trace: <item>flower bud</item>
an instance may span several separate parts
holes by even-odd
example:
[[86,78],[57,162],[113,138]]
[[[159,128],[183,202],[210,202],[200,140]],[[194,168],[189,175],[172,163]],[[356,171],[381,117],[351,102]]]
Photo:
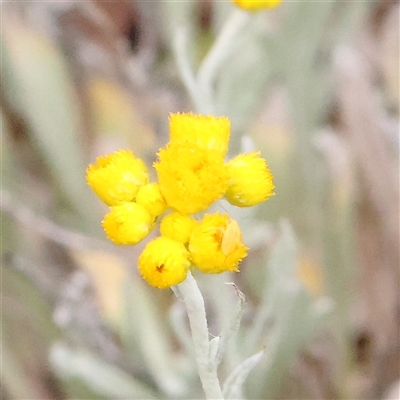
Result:
[[241,260],[247,256],[247,248],[242,241],[242,236],[238,223],[226,214],[214,213],[216,214],[206,214],[203,219],[193,231],[190,238],[189,245],[189,249],[194,265],[204,273],[220,273],[226,271],[238,271],[238,266]]
[[274,195],[273,191],[275,187],[273,183],[273,176],[269,169],[266,160],[261,158],[259,152],[252,152],[254,153],[242,154],[234,158],[227,163],[227,167],[230,180],[228,186],[225,196],[231,204],[241,207],[247,207],[256,205],[266,200],[271,196]]
[[146,166],[140,158],[135,157],[131,151],[127,150],[120,150],[112,154],[97,158],[96,164],[90,164],[86,171],[86,179],[88,184],[101,200],[108,205],[112,206],[135,200],[136,195],[140,186],[148,183],[148,174]]
[[180,283],[186,278],[187,272],[190,267],[189,253],[183,244],[166,237],[161,236],[148,243],[138,259],[138,265],[141,276],[152,286],[163,289]]
[[154,217],[142,206],[133,202],[111,207],[111,211],[107,214],[102,222],[102,225],[109,239],[119,245],[133,245],[138,243],[148,235],[154,226]]

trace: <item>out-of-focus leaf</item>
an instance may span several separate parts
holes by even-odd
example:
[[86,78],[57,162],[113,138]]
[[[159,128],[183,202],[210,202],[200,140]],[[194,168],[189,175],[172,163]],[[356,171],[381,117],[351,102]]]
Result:
[[15,166],[10,144],[6,135],[5,136],[6,126],[4,119],[2,111],[0,114],[1,121],[0,119],[0,136],[1,158],[1,164],[2,190],[6,186],[11,188],[15,178]]
[[93,213],[92,200],[85,182],[85,164],[79,139],[79,135],[81,128],[77,105],[77,99],[74,95],[72,81],[67,71],[63,57],[56,47],[45,37],[34,30],[21,26],[4,24],[2,40],[2,61],[4,92],[6,99],[10,104],[24,119],[32,136],[31,139],[53,176],[58,190],[79,213],[84,216],[86,221]]
[[2,368],[2,385],[13,398],[18,399],[41,395],[40,390],[36,389],[37,384],[26,376],[25,372],[23,369],[23,363],[18,360],[16,356],[2,341],[1,346]]
[[310,294],[316,297],[322,296],[324,292],[324,272],[322,266],[315,261],[308,252],[303,252],[299,255],[298,264],[295,272],[298,279],[304,286],[308,290]]
[[225,399],[238,399],[243,398],[243,385],[246,379],[249,374],[253,369],[260,361],[264,354],[263,350],[247,359],[236,368],[228,377],[223,386],[223,394]]
[[200,112],[202,105],[202,97],[200,93],[198,93],[198,85],[194,75],[194,72],[190,62],[187,30],[183,27],[180,27],[176,32],[173,39],[173,48],[175,55],[177,65],[180,75],[182,81],[185,86],[188,93],[197,112]]
[[313,305],[310,297],[300,285],[293,284],[282,288],[281,303],[276,305],[275,324],[267,338],[267,342],[265,362],[261,363],[255,372],[256,380],[261,384],[256,387],[249,385],[249,392],[257,398],[262,398],[267,394],[272,397],[281,386],[288,373],[289,368],[293,363],[306,341],[312,338],[317,332],[320,327],[321,323],[325,318],[333,309],[333,302],[329,299],[323,298]]
[[52,348],[50,354],[50,361],[53,368],[61,378],[67,381],[72,379],[80,381],[97,394],[103,397],[121,399],[157,399],[157,394],[143,384],[115,366],[109,364],[90,353],[82,349],[72,349],[61,343],[57,343]]
[[[162,24],[161,28],[170,40],[171,45],[172,44],[177,29],[185,28],[186,29],[193,29],[196,24],[194,23],[195,13],[194,9],[196,5],[195,3],[190,1],[178,2],[171,1],[167,0],[162,0],[160,6],[160,15],[164,16],[161,18]],[[194,32],[190,31],[189,36]]]
[[[239,137],[256,111],[256,107],[260,104],[260,100],[266,95],[270,79],[271,67],[271,63],[265,47],[259,37],[260,33],[257,21],[253,21],[251,25],[246,31],[238,42],[237,49],[224,65],[222,69],[216,91],[216,113],[219,115],[225,115],[229,117],[232,123],[232,137],[230,147],[233,154],[240,149],[240,144]],[[244,47],[246,57],[241,56]],[[227,67],[234,64],[235,68]]]
[[203,93],[201,108],[196,111],[206,114],[214,112],[215,107],[214,102],[213,95],[215,79],[223,64],[228,59],[230,54],[237,49],[235,46],[242,34],[242,32],[247,30],[251,20],[251,15],[238,9],[233,9],[215,40],[200,64],[197,75],[197,81],[198,91]]
[[257,216],[264,221],[277,222],[283,215],[290,219],[295,226],[300,225],[296,223],[298,210],[304,194],[304,183],[298,179],[298,172],[294,166],[293,159],[296,149],[293,131],[287,127],[288,115],[287,103],[288,99],[283,90],[278,90],[273,93],[269,93],[268,101],[260,116],[248,133],[250,137],[254,139],[256,149],[261,151],[262,156],[266,159],[269,166],[274,176],[275,191],[276,195],[272,197],[266,202],[261,204],[256,210]]
[[399,3],[397,6],[392,8],[390,13],[386,18],[384,26],[382,45],[383,54],[382,69],[385,79],[385,90],[389,99],[392,104],[394,109],[399,109],[400,95],[398,88],[400,75],[399,66],[400,62],[399,55],[399,38],[398,34],[399,20]]
[[181,372],[179,368],[177,355],[173,354],[171,346],[168,340],[169,334],[166,323],[167,319],[162,318],[162,312],[156,309],[157,302],[150,292],[156,290],[153,288],[147,288],[145,283],[140,279],[130,279],[125,282],[124,294],[125,304],[125,314],[124,323],[121,328],[124,340],[130,349],[132,356],[141,358],[159,386],[169,397],[180,397],[184,395],[187,389],[183,380],[179,378]]
[[154,143],[154,134],[150,127],[146,125],[138,113],[135,104],[133,100],[125,90],[113,82],[102,78],[95,78],[88,82],[88,90],[93,122],[97,134],[100,141],[100,149],[95,150],[101,152],[104,145],[104,151],[109,152],[111,147],[119,148],[124,147],[130,147],[138,156],[142,156],[144,152],[153,147]]
[[169,316],[170,324],[175,335],[179,342],[181,347],[185,350],[185,354],[191,356],[189,357],[194,358],[194,351],[193,344],[189,328],[187,324],[187,315],[184,309],[180,303],[176,302],[170,307]]
[[[13,156],[11,151],[11,147],[7,137],[4,133],[6,129],[6,125],[4,123],[3,114],[1,113],[0,141],[1,153],[0,159],[1,165],[1,180],[2,186],[0,190],[9,190],[14,188],[17,176],[17,172]],[[13,222],[10,216],[7,215],[0,210],[1,228],[2,233],[0,239],[0,246],[1,252],[0,256],[2,257],[6,251],[10,251],[15,247],[13,227]]]
[[290,225],[287,221],[281,222],[281,235],[273,250],[266,267],[267,274],[266,285],[263,291],[264,295],[258,311],[252,325],[247,334],[246,340],[248,353],[254,353],[255,350],[267,320],[271,317],[282,297],[282,288],[287,286],[288,282],[292,281],[296,282],[294,272],[296,267],[297,253],[297,243],[294,234]]
[[80,266],[84,269],[89,272],[97,292],[101,310],[106,318],[113,326],[117,326],[122,318],[123,306],[123,298],[124,283],[128,278],[122,260],[117,256],[108,252],[100,251],[88,251],[81,252],[71,252],[71,254]]
[[[229,340],[236,334],[239,328],[241,319],[244,312],[245,307],[246,303],[246,298],[243,293],[239,290],[235,284],[231,283],[235,290],[237,297],[237,303],[235,308],[231,316],[229,323],[223,329],[219,337],[212,339],[214,340],[219,338],[220,340],[216,342],[214,346],[210,346],[210,359],[211,363],[217,367],[220,363],[224,354],[227,349]],[[216,346],[217,351],[212,347]]]
[[50,394],[44,381],[51,376],[45,366],[47,362],[46,353],[48,344],[57,338],[58,332],[52,321],[52,316],[50,308],[37,289],[19,272],[12,268],[11,259],[2,254],[1,273],[1,302],[2,306],[1,331],[1,344],[2,366],[1,370],[2,384],[11,398],[19,399],[26,398],[49,398]]
[[[266,286],[264,290],[265,296],[255,317],[255,321],[247,337],[247,346],[248,351],[254,350],[254,346],[259,345],[262,336],[266,342],[266,357],[254,373],[252,378],[258,385],[249,385],[249,391],[254,398],[261,398],[266,395],[273,396],[279,388],[285,378],[289,367],[293,362],[307,339],[312,337],[316,332],[325,316],[332,311],[332,301],[326,298],[322,298],[316,302],[296,276],[296,271],[298,267],[298,248],[295,236],[288,222],[282,222],[281,227],[281,237],[274,249],[267,264],[267,275]],[[272,323],[268,331],[266,325],[268,320]]]
[[236,5],[233,4],[233,2],[215,2],[213,5],[212,21],[213,25],[212,28],[216,35],[219,30],[220,30],[229,14]]

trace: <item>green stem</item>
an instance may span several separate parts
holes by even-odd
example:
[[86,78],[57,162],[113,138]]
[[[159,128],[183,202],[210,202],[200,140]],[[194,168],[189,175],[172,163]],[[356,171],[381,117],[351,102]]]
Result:
[[213,86],[215,78],[221,66],[230,54],[238,36],[243,29],[250,20],[250,14],[236,8],[230,15],[220,32],[213,45],[202,62],[199,68],[197,78],[198,87],[201,91],[203,95],[203,101],[207,106],[211,112],[215,109],[213,95]]
[[209,357],[210,349],[209,335],[205,310],[204,300],[196,282],[190,272],[189,272],[185,281],[173,288],[175,295],[184,302],[188,316],[194,347],[200,380],[207,399],[223,399],[220,383],[215,368],[212,368]]
[[181,28],[176,31],[174,38],[173,44],[173,48],[178,69],[179,69],[181,79],[196,109],[199,110],[202,105],[202,101],[201,96],[199,96],[198,86],[193,73],[187,54],[187,31],[183,28]]

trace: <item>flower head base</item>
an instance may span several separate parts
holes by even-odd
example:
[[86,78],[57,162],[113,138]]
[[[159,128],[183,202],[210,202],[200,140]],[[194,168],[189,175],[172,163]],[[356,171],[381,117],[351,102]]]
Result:
[[215,201],[221,198],[224,194],[227,188],[228,178],[227,170],[222,157],[218,153],[207,150],[185,143],[181,144],[177,143],[171,143],[165,148],[160,150],[158,154],[159,160],[154,165],[157,172],[161,192],[168,206],[183,214],[190,214],[199,212],[205,210]]
[[265,159],[261,158],[259,152],[252,152],[254,153],[242,154],[234,158],[227,163],[227,168],[229,172],[230,180],[227,191],[225,195],[228,201],[232,204],[241,207],[253,206],[267,200],[270,196],[274,195],[273,191],[275,187],[273,183],[273,176],[269,169]]
[[276,7],[280,4],[282,0],[233,0],[234,3],[239,7],[245,10],[251,11],[255,11],[263,9],[272,8]]
[[140,186],[148,183],[148,173],[145,165],[142,160],[134,156],[132,152],[128,150],[121,150],[103,157],[98,157],[95,164],[90,164],[86,172],[86,178],[89,185],[102,201],[108,205],[113,206],[134,200]]
[[197,115],[190,113],[183,114],[179,113],[174,114],[170,114],[169,122],[170,126],[170,141],[176,143],[187,143],[204,150],[208,150],[219,153],[223,158],[226,154],[228,149],[228,145],[230,134],[230,122],[228,118],[224,117],[220,117]]
[[111,207],[111,211],[107,214],[102,222],[103,227],[106,233],[108,238],[116,244],[121,245],[133,245],[138,243],[148,235],[154,226],[154,217],[142,206],[133,202],[131,202]]
[[162,219],[160,225],[160,231],[162,236],[168,237],[184,244],[188,243],[191,234],[194,229],[197,225],[197,221],[190,217],[191,216],[181,214],[177,212],[173,212]]
[[158,183],[149,183],[145,185],[140,187],[137,193],[136,199],[136,203],[141,205],[146,208],[149,212],[151,214],[155,217],[157,217],[163,213],[167,209],[167,205],[160,191]]
[[138,265],[141,276],[152,286],[163,289],[180,283],[186,278],[187,272],[190,267],[189,253],[183,244],[166,237],[161,236],[148,243],[139,258]]
[[242,259],[246,257],[248,248],[243,244],[241,231],[236,221],[232,220],[227,214],[223,215],[219,213],[213,214],[206,214],[203,219],[194,230],[191,235],[189,243],[189,249],[194,265],[204,273],[219,273],[227,271],[238,271],[238,265]]

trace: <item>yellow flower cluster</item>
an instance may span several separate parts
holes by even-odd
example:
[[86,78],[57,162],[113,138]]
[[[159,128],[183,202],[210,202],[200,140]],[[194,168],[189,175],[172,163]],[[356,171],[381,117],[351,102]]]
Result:
[[281,3],[282,0],[232,0],[237,6],[245,10],[252,11],[257,11],[262,9],[273,8],[277,6]]
[[121,150],[103,157],[98,157],[95,164],[90,164],[86,172],[86,178],[89,185],[102,201],[110,206],[110,210],[103,220],[102,224],[108,238],[118,245],[133,245],[138,243],[148,235],[155,225],[156,218],[166,210],[167,206],[160,191],[158,183],[150,183],[147,169],[142,160],[138,158],[129,150]]
[[138,265],[140,274],[150,285],[160,288],[166,288],[179,283],[185,279],[189,269],[195,267],[205,273],[220,273],[226,271],[238,271],[238,265],[247,254],[247,248],[243,243],[241,231],[237,223],[226,214],[207,214],[199,221],[190,215],[206,210],[216,201],[224,197],[232,204],[241,207],[253,206],[266,200],[274,194],[273,177],[265,160],[256,152],[240,155],[225,163],[230,133],[230,122],[227,118],[178,113],[170,115],[170,142],[158,152],[158,158],[154,165],[158,179],[158,183],[149,183],[148,172],[143,162],[130,151],[122,150],[107,156],[98,158],[96,164],[88,166],[86,177],[91,188],[110,209],[102,224],[109,239],[120,245],[138,243],[148,235],[156,224],[158,218],[169,208],[170,212],[160,220],[160,237],[148,243],[139,258]]

